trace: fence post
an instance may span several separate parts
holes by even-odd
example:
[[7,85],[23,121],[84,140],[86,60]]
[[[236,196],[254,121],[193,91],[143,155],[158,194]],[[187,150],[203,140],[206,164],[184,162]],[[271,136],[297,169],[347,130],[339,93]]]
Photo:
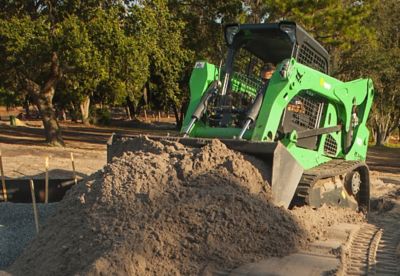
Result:
[[37,209],[36,204],[36,199],[35,195],[34,184],[33,179],[30,179],[30,185],[32,200],[34,215],[35,224],[36,228],[36,232],[39,233],[39,225]]
[[71,160],[73,172],[73,176],[75,184],[77,184],[77,178],[76,173],[74,160],[74,156],[72,152],[71,153]]
[[1,176],[2,186],[3,198],[4,202],[7,202],[8,198],[7,197],[7,190],[5,181],[5,177],[4,172],[2,158],[2,153],[0,149],[0,166]]
[[48,172],[49,166],[49,158],[50,157],[46,156],[45,161],[45,204],[49,203],[48,202],[49,190],[49,176]]

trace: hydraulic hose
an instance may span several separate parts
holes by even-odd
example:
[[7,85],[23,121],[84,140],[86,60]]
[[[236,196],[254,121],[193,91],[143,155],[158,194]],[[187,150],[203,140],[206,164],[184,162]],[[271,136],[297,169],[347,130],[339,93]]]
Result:
[[260,111],[267,86],[267,84],[262,86],[261,90],[257,93],[256,97],[252,105],[246,114],[246,121],[238,137],[238,139],[242,139],[243,136],[246,131],[250,125],[252,123],[255,121]]
[[253,122],[255,121],[258,115],[261,108],[264,96],[264,94],[263,92],[259,92],[256,96],[256,97],[251,107],[247,112],[246,117],[247,119],[252,121]]
[[198,121],[203,115],[207,107],[208,102],[211,97],[217,93],[220,83],[218,80],[214,80],[209,86],[207,90],[203,95],[199,103],[196,108],[191,117],[191,120],[184,134],[184,137],[187,137],[192,129],[196,121]]

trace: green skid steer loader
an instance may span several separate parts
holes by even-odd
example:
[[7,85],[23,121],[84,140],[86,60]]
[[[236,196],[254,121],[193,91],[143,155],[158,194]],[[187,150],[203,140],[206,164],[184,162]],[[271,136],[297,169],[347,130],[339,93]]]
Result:
[[[191,98],[181,131],[181,137],[149,137],[158,140],[174,140],[188,146],[201,147],[217,137],[230,148],[263,159],[272,169],[271,185],[274,203],[287,208],[296,205],[307,204],[316,207],[326,204],[347,207],[365,212],[369,211],[370,188],[369,171],[365,163],[369,134],[366,124],[374,93],[373,82],[369,79],[360,79],[348,82],[339,81],[329,75],[329,55],[325,49],[298,25],[292,22],[283,21],[278,23],[260,24],[233,24],[225,26],[225,38],[228,49],[225,65],[219,67],[204,61],[196,62],[190,80],[190,88]],[[115,152],[130,151],[129,139],[118,135],[113,135],[108,144],[108,160],[111,160]],[[261,69],[267,62],[276,65],[276,69],[269,81],[263,82],[260,76]]]

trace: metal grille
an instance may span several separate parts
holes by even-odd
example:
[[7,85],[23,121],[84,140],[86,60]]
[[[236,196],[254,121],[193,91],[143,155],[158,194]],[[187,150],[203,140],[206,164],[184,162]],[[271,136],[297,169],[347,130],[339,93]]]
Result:
[[299,62],[312,68],[324,73],[328,73],[327,70],[327,64],[326,60],[322,57],[315,51],[309,46],[305,43],[304,42],[299,49],[297,57],[298,62]]
[[316,99],[305,94],[303,95],[294,97],[288,105],[287,109],[292,112],[292,123],[306,129],[313,129],[318,128],[322,112],[323,102],[316,101]]
[[260,90],[263,84],[263,82],[259,79],[253,78],[241,73],[235,72],[232,77],[232,85],[231,90],[234,92],[240,92],[249,94],[253,96]]
[[327,135],[324,146],[324,153],[328,155],[335,156],[336,156],[337,150],[337,143],[335,139],[330,135]]

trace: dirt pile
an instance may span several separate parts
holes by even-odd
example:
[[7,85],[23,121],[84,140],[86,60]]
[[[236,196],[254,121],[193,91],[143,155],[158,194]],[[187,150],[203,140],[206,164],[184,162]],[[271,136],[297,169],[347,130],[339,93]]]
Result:
[[341,223],[352,223],[357,224],[365,221],[366,219],[364,215],[349,209],[324,205],[318,209],[314,209],[309,206],[304,206],[291,210],[290,213],[295,216],[296,220],[298,224],[307,234],[307,239],[310,243],[315,240],[324,239],[326,234],[329,227]]
[[[60,204],[58,211],[43,228],[37,237],[8,271],[16,275],[39,275],[70,274],[107,275],[187,275],[206,274],[211,271],[229,269],[270,256],[282,256],[294,251],[316,237],[318,233],[306,233],[307,226],[325,221],[324,217],[305,223],[299,222],[297,218],[319,216],[310,210],[294,215],[270,204],[270,191],[263,175],[242,154],[231,151],[217,140],[200,149],[189,149],[178,143],[153,141],[141,137],[135,141],[144,151],[126,153],[72,189]],[[337,213],[336,209],[327,212]]]

